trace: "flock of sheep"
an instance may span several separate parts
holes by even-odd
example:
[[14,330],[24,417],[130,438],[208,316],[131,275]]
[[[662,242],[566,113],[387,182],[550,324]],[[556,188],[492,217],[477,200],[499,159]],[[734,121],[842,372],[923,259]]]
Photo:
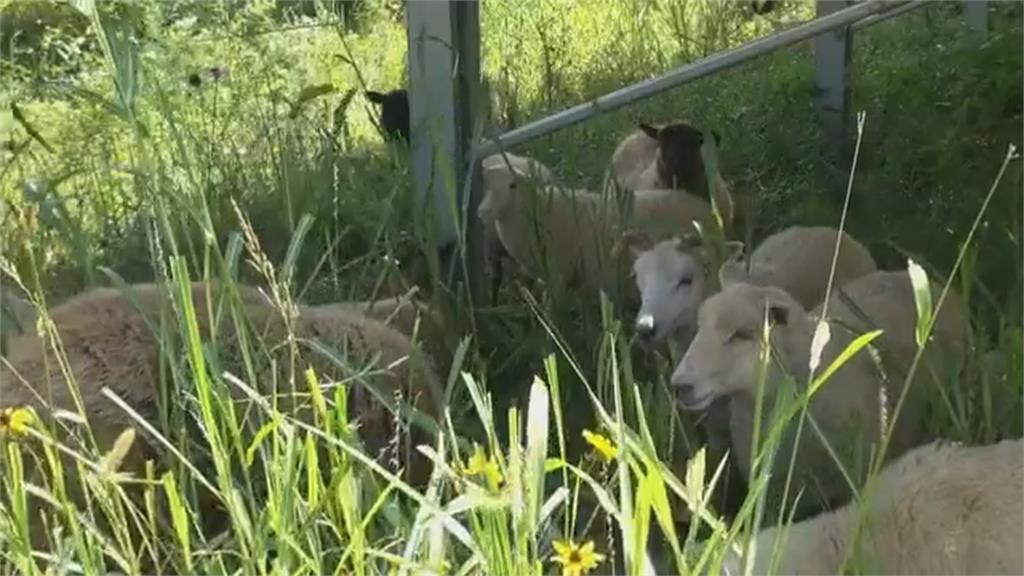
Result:
[[[647,344],[667,343],[678,361],[670,380],[683,410],[700,414],[710,453],[736,468],[745,481],[756,477],[751,466],[769,471],[763,520],[768,527],[788,518],[796,522],[781,559],[781,573],[834,573],[853,544],[860,511],[868,514],[860,549],[884,573],[1024,574],[1021,440],[1005,441],[994,446],[956,447],[941,442],[927,426],[931,401],[963,366],[972,343],[967,307],[957,294],[931,282],[931,299],[938,307],[918,368],[910,372],[918,348],[918,313],[910,272],[879,270],[869,251],[852,236],[829,227],[792,227],[767,237],[746,257],[739,242],[727,240],[725,261],[716,272],[720,290],[713,294],[712,259],[700,238],[718,221],[727,232],[734,212],[728,186],[719,174],[705,174],[701,150],[707,143],[702,130],[679,121],[659,126],[643,125],[619,144],[610,162],[613,181],[631,192],[625,203],[609,203],[606,194],[557,187],[551,171],[536,160],[507,153],[483,159],[484,197],[477,214],[500,243],[500,250],[528,273],[579,287],[609,290],[622,272],[615,259],[628,259],[640,299],[634,330]],[[807,425],[797,426],[797,399],[861,334],[882,329],[870,348],[848,358],[807,400]],[[760,454],[752,441],[769,437],[776,420],[788,408],[793,417],[770,452]],[[861,494],[874,460],[882,449],[884,468],[869,499]],[[716,502],[726,514],[737,512],[739,503],[723,490]],[[759,534],[763,554],[770,554],[774,528]],[[763,343],[771,346],[771,358],[763,362]],[[756,558],[756,567],[767,568],[766,559]]]
[[[908,272],[878,270],[870,253],[851,236],[828,227],[793,227],[770,236],[746,256],[738,242],[727,240],[727,261],[716,271],[698,232],[729,230],[735,211],[729,188],[720,174],[706,174],[701,148],[717,145],[718,137],[679,121],[660,125],[643,125],[618,146],[611,161],[612,178],[627,193],[625,201],[609,203],[607,194],[558,187],[553,172],[535,159],[504,153],[483,159],[484,197],[477,214],[496,248],[531,275],[554,272],[568,285],[611,291],[631,270],[640,302],[634,330],[649,345],[668,344],[678,362],[671,379],[683,410],[700,414],[711,455],[727,460],[744,480],[767,466],[765,526],[776,525],[781,503],[791,505],[795,521],[779,560],[782,573],[834,573],[855,542],[885,573],[1022,574],[1022,441],[966,448],[941,442],[926,425],[930,400],[972,347],[967,309],[954,291],[946,295],[919,370],[904,391],[907,371],[917,350],[914,290]],[[175,295],[156,284],[90,290],[48,310],[53,330],[27,331],[10,339],[0,366],[0,402],[3,408],[30,405],[43,415],[83,410],[102,454],[126,428],[138,425],[107,393],[112,391],[149,423],[159,422],[160,407],[189,398],[171,385],[189,373],[230,372],[246,382],[284,382],[291,366],[313,366],[320,381],[350,380],[349,413],[358,416],[367,450],[400,460],[413,483],[422,483],[428,468],[410,447],[392,447],[394,397],[437,419],[443,403],[438,367],[445,365],[444,353],[424,353],[411,337],[417,326],[426,326],[426,344],[443,321],[404,296],[381,302],[288,307],[277,296],[249,287],[197,283]],[[848,359],[808,400],[806,426],[787,425],[770,458],[759,458],[751,439],[768,437],[774,409],[790,408],[813,374],[820,375],[857,336],[875,327],[884,331],[872,348]],[[123,459],[122,470],[142,475],[145,461],[166,453],[160,438],[145,434]],[[277,389],[275,405],[310,423],[320,422],[316,406]],[[860,498],[867,471],[883,442],[886,462],[868,499]],[[766,569],[777,527],[758,533],[757,570]],[[191,349],[178,334],[216,343],[207,357],[160,353]],[[267,407],[262,397],[238,382],[230,397],[259,409]],[[57,418],[55,429],[66,442],[85,442],[76,422]],[[322,355],[316,341],[347,353],[344,365]],[[727,514],[736,513],[736,503],[724,495],[715,502]],[[775,351],[762,375],[762,339]],[[248,353],[258,333],[266,346],[255,358]],[[44,543],[42,523],[36,522],[34,544]],[[24,324],[35,324],[32,308],[23,307]],[[741,558],[732,555],[726,564],[734,569]],[[166,328],[188,318],[177,332]],[[933,303],[942,290],[932,285]],[[862,518],[864,535],[854,537]]]

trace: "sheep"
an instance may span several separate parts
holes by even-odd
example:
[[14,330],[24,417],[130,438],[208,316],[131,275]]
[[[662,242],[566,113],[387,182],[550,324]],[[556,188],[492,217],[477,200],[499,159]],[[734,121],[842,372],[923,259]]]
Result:
[[[505,152],[491,155],[481,160],[481,167],[484,193],[485,199],[489,190],[496,190],[498,194],[517,186],[540,186],[554,184],[555,179],[549,168],[542,163],[534,159]],[[493,277],[491,292],[492,303],[496,303],[499,289],[503,279],[502,260],[509,255],[502,245],[493,222],[482,221],[486,259],[491,267]]]
[[[545,183],[554,183],[554,178],[550,169],[536,159],[505,152],[491,155],[484,158],[481,162],[482,170],[484,171],[485,187],[488,187],[488,170],[499,170],[491,173],[493,177],[497,178],[499,174],[507,174],[510,168],[518,178],[526,178]],[[493,184],[500,185],[502,180],[498,179]]]
[[[869,251],[859,242],[847,233],[825,226],[793,226],[765,238],[752,253],[748,262],[742,258],[734,258],[724,263],[719,272],[719,279],[722,286],[737,282],[776,286],[785,290],[807,309],[813,308],[824,300],[831,275],[835,287],[875,271],[877,267]],[[837,241],[840,245],[833,276],[832,263]]]
[[366,91],[366,97],[370,102],[379,105],[381,110],[380,119],[380,127],[385,140],[406,142],[410,142],[410,116],[408,95],[406,89],[397,89],[384,93],[373,91]]
[[[916,337],[917,314],[912,284],[907,271],[876,271],[843,284],[831,297],[827,305],[821,304],[812,313],[819,318],[824,312],[831,324],[862,334],[876,328],[884,329],[875,346],[881,353],[887,380],[902,382],[917,350]],[[894,446],[897,453],[923,440],[927,434],[919,425],[924,419],[921,412],[937,389],[928,387],[932,374],[939,380],[932,386],[941,386],[942,382],[962,366],[971,342],[969,315],[966,305],[956,291],[950,290],[937,315],[930,339],[923,357],[924,362],[917,370],[905,403],[897,419],[897,430],[894,435],[894,442],[898,440],[905,444]],[[937,305],[942,288],[936,282],[930,282],[933,305]]]
[[[771,339],[776,358],[769,364],[764,386],[761,438],[765,438],[772,423],[771,413],[785,375],[791,375],[798,389],[807,384],[810,367],[811,344],[818,322],[788,293],[777,287],[737,283],[729,286],[705,301],[698,314],[698,332],[670,378],[684,410],[703,410],[721,396],[729,399],[731,449],[745,478],[750,481],[753,427],[759,384],[760,335],[765,317],[772,326]],[[883,417],[902,390],[902,380],[891,384],[879,378],[876,367],[866,351],[849,358],[810,399],[807,409],[854,482],[862,478],[869,448],[879,443]],[[817,434],[808,428],[795,457],[793,495],[801,488],[805,491],[795,509],[796,519],[848,500],[850,487]],[[793,449],[795,422],[791,420],[779,444],[768,489],[768,519],[776,513]],[[885,456],[890,459],[923,440],[915,407],[904,406]],[[820,357],[819,367],[824,370],[856,336],[837,322],[829,322],[831,336]],[[888,332],[909,320],[905,314],[896,313],[877,319],[877,325]]]
[[[160,284],[139,284],[123,289],[99,288],[83,293],[53,308],[49,314],[58,335],[100,453],[108,451],[124,428],[135,427],[135,421],[100,392],[104,387],[114,391],[150,423],[158,426],[163,350],[176,350],[169,332],[160,332],[163,322],[178,323]],[[337,308],[299,308],[293,327],[299,343],[298,371],[312,365],[319,379],[353,376],[349,369],[362,367],[374,358],[373,373],[358,376],[387,397],[401,390],[405,399],[434,418],[440,411],[440,383],[429,362],[416,351],[407,337],[376,320]],[[234,306],[257,333],[245,335],[250,343],[258,333],[276,362],[268,365],[265,352],[250,355],[256,381],[250,381],[235,323],[225,307],[233,300],[225,289],[196,282],[190,288],[201,339],[216,342],[216,369],[234,374],[258,390],[273,380],[283,387],[287,374],[279,374],[276,379],[268,372],[273,365],[282,370],[291,365],[286,346],[277,346],[285,341],[286,327],[280,311],[266,304],[255,289],[243,289]],[[45,419],[56,410],[77,412],[75,402],[48,340],[31,333],[14,338],[0,370],[0,408],[31,406]],[[363,384],[352,383],[349,393],[348,414],[360,423],[360,435],[370,455],[380,453],[394,435],[390,432],[392,416]],[[145,461],[160,455],[159,444],[144,439],[135,442],[120,469],[141,476]],[[349,370],[342,370],[322,354],[308,352],[306,343],[314,339],[344,353]],[[310,421],[312,409],[279,391],[277,403],[280,410]],[[429,471],[423,458],[414,456],[406,470],[411,481],[420,485]],[[249,399],[238,387],[229,386],[232,398],[242,401]],[[74,474],[74,466],[65,466],[65,474]],[[37,543],[43,536],[38,532],[32,536]],[[33,516],[33,527],[43,525]]]
[[[366,91],[366,96],[369,101],[380,106],[380,127],[385,140],[394,141],[410,142],[410,108],[408,90],[404,88],[398,88],[384,93],[376,91]],[[489,95],[481,101],[484,106],[484,115],[490,118],[490,83],[485,76],[480,82],[482,93]]]
[[754,14],[763,16],[775,10],[776,6],[776,0],[750,0],[749,3],[751,9]]
[[447,373],[451,355],[450,340],[443,317],[415,296],[418,287],[414,287],[405,294],[399,296],[356,302],[346,302],[313,306],[313,310],[338,307],[353,314],[364,315],[390,326],[410,337],[416,336],[416,344],[421,346],[441,374]]
[[[773,569],[777,574],[800,575],[838,574],[845,558],[851,568],[859,566],[861,573],[888,574],[1024,574],[1024,531],[1021,523],[1024,459],[1024,443],[1020,438],[981,446],[966,446],[940,441],[918,447],[882,468],[868,501],[858,505],[854,503],[789,526],[766,528],[755,535],[751,573],[767,575],[778,540],[778,558]],[[730,550],[723,561],[721,574],[741,574],[742,555]],[[860,531],[859,544],[855,535]]]
[[668,235],[692,232],[693,220],[711,226],[711,208],[707,202],[690,194],[671,190],[637,190],[623,211],[607,197],[584,190],[570,190],[549,186],[536,189],[518,186],[514,182],[507,186],[489,188],[478,210],[478,216],[488,227],[493,225],[504,248],[514,260],[532,276],[539,276],[546,262],[548,271],[564,275],[565,280],[579,279],[593,287],[608,289],[616,285],[618,279],[619,251],[613,249],[620,244],[622,230],[633,229],[651,230],[655,234]]
[[[635,326],[639,337],[652,344],[667,341],[679,351],[685,351],[695,328],[698,307],[707,295],[706,280],[707,255],[699,244],[677,238],[655,243],[650,235],[640,233],[630,236],[628,240],[636,284],[641,296],[641,304],[636,317]],[[721,286],[739,282],[782,287],[808,310],[823,300],[829,280],[834,248],[840,232],[828,227],[793,227],[766,238],[751,255],[749,272],[741,256],[742,244],[732,241],[725,242],[726,260],[718,273]],[[835,286],[873,271],[877,268],[869,252],[850,235],[843,233],[834,276]]]
[[[649,234],[638,232],[627,236],[635,280],[641,301],[635,322],[636,334],[646,343],[653,344],[667,341],[674,359],[681,358],[693,337],[698,309],[709,291],[706,285],[706,267],[709,260],[702,245],[679,238],[655,242]],[[735,258],[743,246],[736,242],[725,242],[728,264],[723,266],[723,286],[743,274],[756,283],[777,284],[805,297],[797,299],[807,308],[814,307],[824,296],[838,231],[824,227],[795,227],[770,237],[753,253],[751,273],[747,274],[740,260]],[[853,238],[844,233],[836,269],[836,280],[841,281],[875,270],[870,254]],[[721,402],[714,402],[702,419],[712,459],[722,458],[728,438],[728,408]],[[722,504],[725,510],[734,508],[728,497]],[[788,251],[794,255],[790,261],[782,257]]]
[[[727,185],[718,172],[714,175],[712,195],[706,194],[707,182],[701,148],[704,143],[704,135],[701,130],[685,122],[677,121],[667,124],[655,125],[639,122],[639,129],[628,136],[619,144],[612,156],[611,167],[614,180],[622,187],[633,190],[658,189],[682,189],[706,199],[713,198],[726,226],[731,223],[734,213],[733,201]],[[721,140],[717,132],[711,132],[717,146]]]

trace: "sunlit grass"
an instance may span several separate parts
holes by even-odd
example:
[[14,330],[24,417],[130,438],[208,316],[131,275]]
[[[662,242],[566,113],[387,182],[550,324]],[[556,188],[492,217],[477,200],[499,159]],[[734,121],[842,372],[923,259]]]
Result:
[[[159,418],[149,422],[108,389],[104,396],[136,424],[107,447],[94,442],[80,414],[62,414],[56,427],[13,417],[4,436],[0,498],[0,571],[93,573],[538,574],[570,569],[594,573],[714,572],[729,548],[743,549],[765,511],[767,476],[780,435],[839,364],[828,365],[783,414],[770,414],[747,500],[736,518],[724,519],[711,503],[723,463],[707,460],[694,422],[675,413],[667,380],[671,364],[638,351],[622,321],[630,314],[595,293],[582,298],[542,280],[526,288],[514,277],[497,307],[470,311],[463,297],[437,285],[436,261],[424,272],[411,265],[433,248],[409,194],[408,168],[401,150],[380,147],[359,97],[342,107],[340,98],[361,73],[373,89],[401,85],[402,29],[381,19],[340,47],[331,28],[263,35],[226,20],[223,29],[202,29],[196,38],[172,29],[141,45],[107,34],[85,94],[74,91],[49,104],[27,83],[10,90],[56,155],[47,153],[9,117],[0,119],[20,153],[2,157],[0,190],[13,209],[3,211],[5,284],[19,276],[22,292],[40,307],[41,328],[63,374],[73,373],[44,309],[88,284],[158,280],[174,303],[173,312],[149,327],[160,336]],[[447,410],[431,428],[435,441],[420,448],[434,465],[429,484],[409,486],[388,461],[365,451],[343,387],[321,390],[328,376],[304,366],[291,331],[273,378],[256,369],[272,345],[249,331],[235,284],[260,284],[287,326],[295,305],[374,298],[418,282],[433,310],[442,310],[456,346],[448,346],[451,372],[442,375]],[[524,5],[497,2],[484,10],[485,66],[499,88],[497,117],[511,125],[764,32],[768,24],[745,21],[727,4],[714,22],[694,16],[717,9],[715,3],[584,3],[567,15],[554,3],[543,0]],[[725,129],[721,168],[737,189],[758,196],[765,214],[813,213],[821,195],[806,88],[810,81],[800,56],[778,56],[761,67],[740,70],[533,143],[528,148],[571,183],[596,186],[616,139],[633,125],[633,115],[689,114]],[[978,164],[979,192],[943,159],[970,146],[923,151],[938,179],[952,173],[964,189],[958,200],[1010,240],[949,224],[962,252],[929,251],[931,259],[951,264],[949,277],[979,310],[978,341],[962,374],[939,374],[950,395],[930,424],[937,434],[973,443],[1021,435],[1021,328],[1013,309],[997,306],[1019,296],[1020,266],[993,275],[992,256],[1019,250],[1019,223],[1002,219],[1019,200],[989,183],[992,171]],[[240,335],[241,370],[223,372],[219,343],[198,330],[197,319],[211,317]],[[298,417],[259,392],[273,389],[305,394],[313,406],[312,419]],[[189,280],[225,283],[229,290],[207,310],[194,305],[186,290]],[[146,438],[165,456],[124,473],[126,447]],[[229,79],[188,89],[184,80],[198,65],[225,65]],[[867,170],[873,186],[911,170],[903,164]],[[316,348],[330,366],[352,369],[344,350]],[[1004,215],[980,210],[981,198],[1004,199]],[[322,97],[301,98],[328,81],[336,87]],[[904,137],[898,121],[874,133]],[[759,231],[783,224],[768,216],[755,223]],[[983,301],[987,283],[995,285],[996,306]],[[46,546],[34,546],[30,536],[42,527]],[[894,51],[883,70],[903,70]],[[853,343],[850,356],[869,343],[870,334]],[[981,107],[989,124],[999,103]],[[1005,176],[1019,185],[1019,161]],[[184,405],[175,405],[173,390],[186,390]],[[40,500],[45,523],[28,504]],[[249,409],[231,401],[241,393]]]

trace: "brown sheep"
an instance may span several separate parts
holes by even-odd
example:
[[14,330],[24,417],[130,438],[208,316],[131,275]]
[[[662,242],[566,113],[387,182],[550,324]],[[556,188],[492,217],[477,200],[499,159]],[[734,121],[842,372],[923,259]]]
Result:
[[[159,430],[161,376],[178,373],[173,382],[192,381],[193,368],[179,354],[184,336],[174,338],[180,323],[161,284],[140,284],[127,289],[100,288],[78,295],[49,311],[100,454],[108,451],[124,428],[137,427],[135,421],[100,391],[108,387]],[[293,327],[301,357],[295,364],[297,390],[306,391],[303,369],[312,365],[320,381],[350,381],[348,415],[360,424],[360,436],[371,456],[381,452],[393,436],[391,412],[363,385],[349,380],[373,359],[371,374],[359,377],[389,398],[400,389],[408,402],[435,418],[440,412],[440,383],[429,363],[414,348],[407,337],[376,320],[338,308],[299,308]],[[196,282],[190,286],[199,336],[204,343],[215,344],[216,354],[207,358],[207,370],[215,359],[217,367],[236,376],[265,396],[273,378],[267,354],[276,358],[278,390],[290,390],[286,367],[290,366],[285,325],[280,311],[268,305],[255,289],[242,287],[238,302],[221,288]],[[13,340],[0,372],[0,397],[3,408],[31,405],[46,421],[55,409],[78,413],[73,396],[48,340],[27,333]],[[120,469],[140,476],[145,459],[159,459],[160,445],[144,435],[134,443]],[[284,392],[278,392],[277,408],[310,423],[313,409]],[[256,381],[248,376],[234,317],[253,328],[245,331]],[[416,457],[406,463],[409,476],[414,483],[423,483],[428,472],[425,459]],[[343,369],[308,345],[313,339],[338,352],[347,365]],[[232,399],[246,403],[250,399],[236,386],[227,384]],[[167,402],[180,403],[187,398],[173,388]],[[42,523],[33,516],[32,527],[41,531]],[[75,466],[65,466],[65,474],[72,475]],[[232,317],[229,306],[242,314]],[[73,439],[57,432],[65,442]],[[413,426],[415,437],[424,438]]]

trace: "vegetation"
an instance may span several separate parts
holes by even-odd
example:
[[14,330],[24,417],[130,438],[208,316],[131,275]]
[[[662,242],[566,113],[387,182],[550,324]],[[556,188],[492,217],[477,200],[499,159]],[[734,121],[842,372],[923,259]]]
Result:
[[[0,217],[3,282],[23,285],[42,309],[94,285],[158,279],[176,292],[185,279],[229,279],[276,288],[289,300],[305,303],[366,299],[418,282],[451,325],[453,362],[447,381],[450,413],[434,451],[438,465],[429,488],[418,492],[362,452],[350,437],[264,413],[224,444],[206,445],[212,465],[198,474],[190,461],[173,457],[140,482],[90,469],[84,462],[117,462],[111,455],[76,447],[88,505],[74,510],[61,483],[27,475],[30,441],[43,462],[60,463],[45,426],[31,426],[23,412],[5,414],[0,499],[0,571],[43,572],[27,545],[26,482],[48,499],[55,572],[268,573],[390,573],[414,568],[446,574],[641,571],[643,550],[650,549],[660,569],[690,573],[718,560],[730,541],[742,542],[759,510],[756,490],[735,522],[726,525],[705,506],[717,463],[704,460],[696,424],[674,409],[669,360],[631,342],[629,310],[518,278],[506,283],[497,306],[474,308],[439,284],[428,232],[414,198],[407,158],[401,147],[383,144],[362,91],[403,86],[406,39],[399,2],[364,0],[342,10],[291,10],[286,2],[0,0]],[[951,393],[936,404],[931,424],[939,436],[973,443],[1022,436],[1022,171],[1019,159],[1003,160],[1022,132],[1021,5],[994,6],[989,39],[978,45],[954,4],[936,5],[856,33],[852,106],[866,116],[846,226],[886,268],[906,267],[908,256],[961,293],[971,305],[977,346],[961,372],[942,375]],[[802,44],[532,142],[519,150],[548,164],[567,185],[599,189],[614,146],[640,119],[687,117],[722,134],[720,169],[742,202],[748,242],[795,222],[839,225],[846,180],[837,176],[813,109],[811,46]],[[482,4],[482,55],[496,123],[511,127],[809,17],[809,5],[788,2],[767,16],[754,16],[742,2],[604,0],[491,0]],[[173,382],[191,397],[189,416],[213,430],[234,417],[203,392],[236,385],[222,374],[194,377],[190,367]],[[198,530],[207,513],[196,495],[211,482],[232,521],[214,535]],[[161,352],[181,366],[206,366],[209,347],[185,335]],[[230,471],[241,465],[280,473],[264,490]],[[332,409],[332,423],[349,419],[341,406]]]

